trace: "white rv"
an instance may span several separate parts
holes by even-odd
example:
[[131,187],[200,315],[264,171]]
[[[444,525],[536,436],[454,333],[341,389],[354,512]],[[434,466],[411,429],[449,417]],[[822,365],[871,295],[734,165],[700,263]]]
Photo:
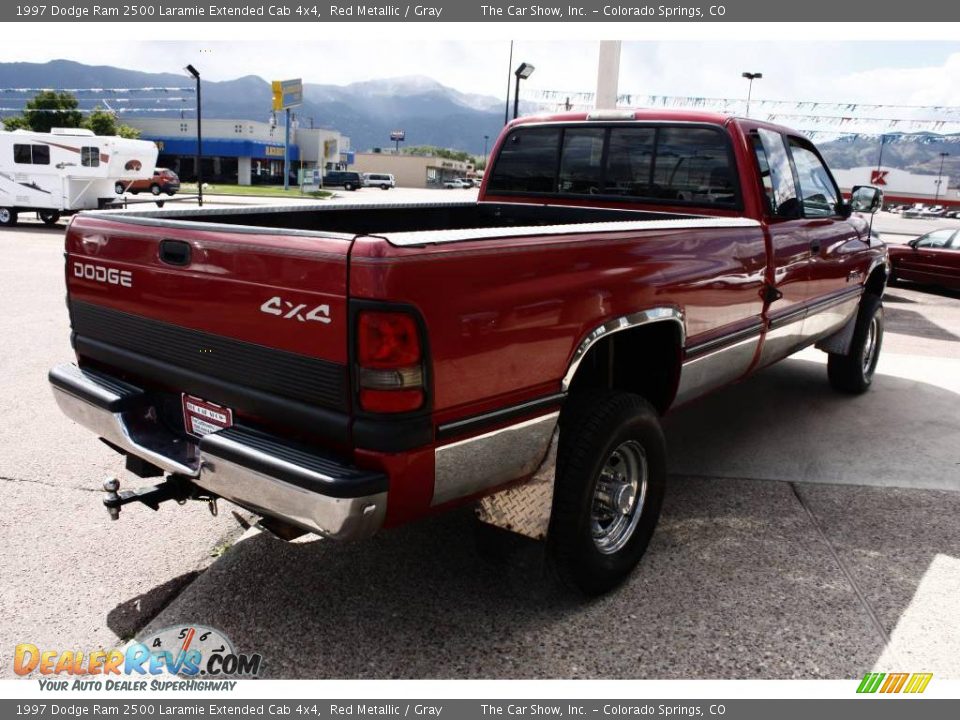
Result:
[[90,130],[54,128],[49,134],[26,130],[0,131],[0,226],[15,226],[19,214],[33,211],[46,224],[53,225],[63,216],[82,210],[103,208],[116,201],[115,187],[117,182],[152,178],[159,150],[153,142],[109,136],[96,136]]

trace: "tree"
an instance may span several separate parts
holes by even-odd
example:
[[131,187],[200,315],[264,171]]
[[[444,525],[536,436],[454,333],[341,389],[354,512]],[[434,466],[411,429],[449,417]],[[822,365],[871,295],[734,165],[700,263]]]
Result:
[[21,129],[30,129],[29,123],[25,117],[21,116],[10,116],[12,117],[3,118],[2,122],[5,130],[10,131]]
[[125,138],[135,139],[140,137],[141,131],[135,128],[123,124],[117,123],[117,119],[115,114],[97,106],[88,116],[81,125],[92,131],[99,136],[107,136],[118,135]]
[[29,128],[37,132],[48,132],[54,127],[76,128],[81,127],[83,120],[83,114],[78,110],[79,102],[75,96],[68,92],[42,91],[26,103],[24,115]]

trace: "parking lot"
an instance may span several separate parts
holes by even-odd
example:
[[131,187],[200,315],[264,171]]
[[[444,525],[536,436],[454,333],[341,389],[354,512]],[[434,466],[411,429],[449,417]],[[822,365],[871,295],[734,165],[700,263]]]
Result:
[[[100,482],[121,469],[117,455],[59,414],[46,383],[48,367],[72,358],[63,287],[62,230],[29,222],[0,234],[0,339],[0,489],[3,501],[0,540],[0,676],[12,675],[11,651],[21,641],[56,649],[112,647],[145,629],[194,622],[219,628],[243,651],[260,652],[268,677],[542,678],[555,677],[654,678],[854,678],[871,669],[932,672],[939,677],[960,678],[960,309],[960,294],[904,286],[889,289],[885,305],[887,334],[872,391],[855,399],[834,394],[826,382],[825,356],[812,349],[668,417],[666,424],[672,466],[663,518],[648,553],[625,587],[589,603],[568,597],[544,579],[539,545],[518,542],[496,559],[476,552],[470,511],[455,513],[345,546],[314,538],[287,544],[256,531],[244,532],[224,502],[215,518],[201,505],[125,508],[119,522],[111,522],[100,502]],[[905,241],[931,223],[880,215],[875,226],[890,241]],[[400,201],[424,191],[363,191],[345,196],[345,200]],[[442,198],[471,198],[473,191],[450,190]]]

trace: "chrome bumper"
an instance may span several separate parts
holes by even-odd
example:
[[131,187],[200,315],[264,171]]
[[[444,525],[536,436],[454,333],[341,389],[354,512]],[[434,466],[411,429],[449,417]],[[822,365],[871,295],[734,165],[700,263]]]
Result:
[[96,434],[118,449],[141,458],[167,472],[185,476],[197,486],[258,513],[287,522],[332,539],[354,539],[370,536],[383,525],[387,501],[387,476],[349,466],[314,451],[250,429],[236,427],[205,436],[197,443],[179,437],[162,426],[145,390],[102,374],[67,364],[55,367],[48,373],[57,404],[65,415]]

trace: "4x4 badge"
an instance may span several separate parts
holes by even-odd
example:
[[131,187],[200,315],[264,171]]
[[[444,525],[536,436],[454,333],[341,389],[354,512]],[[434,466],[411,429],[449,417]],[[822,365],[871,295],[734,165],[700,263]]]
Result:
[[304,314],[300,314],[307,309],[308,305],[303,303],[297,304],[284,300],[278,296],[274,296],[266,301],[260,306],[260,310],[265,313],[282,317],[286,319],[296,319],[301,322],[310,321],[316,321],[327,324],[331,322],[329,305],[323,304],[315,307]]

